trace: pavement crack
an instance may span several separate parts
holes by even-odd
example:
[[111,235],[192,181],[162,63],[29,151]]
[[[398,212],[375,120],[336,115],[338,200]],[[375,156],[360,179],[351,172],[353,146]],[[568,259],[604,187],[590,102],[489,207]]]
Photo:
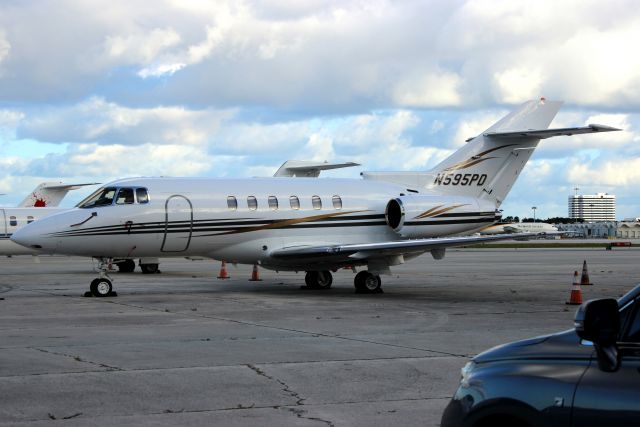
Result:
[[61,352],[57,352],[49,350],[43,348],[31,347],[27,347],[34,350],[39,351],[43,353],[48,354],[70,358],[78,362],[86,363],[92,365],[100,367],[112,371],[124,371],[121,368],[114,366],[107,365],[105,364],[83,359],[79,356],[65,353]]
[[277,378],[267,374],[267,373],[258,367],[252,364],[247,364],[246,366],[260,376],[276,382],[282,387],[282,391],[296,400],[295,406],[275,407],[283,409],[295,415],[299,418],[307,420],[320,422],[328,426],[334,427],[334,424],[330,421],[315,417],[306,416],[308,411],[302,408],[306,399],[294,390],[285,382]]

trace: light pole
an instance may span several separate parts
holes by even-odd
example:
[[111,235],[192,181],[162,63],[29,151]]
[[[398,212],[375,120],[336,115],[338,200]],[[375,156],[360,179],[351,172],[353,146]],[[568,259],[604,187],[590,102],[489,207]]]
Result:
[[535,206],[532,207],[533,213],[533,222],[535,222],[536,218],[536,211],[537,207]]

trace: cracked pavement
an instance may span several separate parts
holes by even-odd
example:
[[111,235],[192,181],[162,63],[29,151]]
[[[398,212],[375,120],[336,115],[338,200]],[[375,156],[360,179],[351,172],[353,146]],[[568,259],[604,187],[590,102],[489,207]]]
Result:
[[37,264],[29,257],[0,258],[0,425],[37,426],[63,421],[65,425],[215,425],[236,426],[267,425],[320,426],[437,426],[443,410],[457,386],[460,369],[472,355],[497,344],[571,328],[574,308],[565,306],[574,272],[586,258],[594,286],[583,290],[584,299],[620,295],[637,284],[637,250],[452,249],[440,263],[426,257],[394,269],[394,276],[383,277],[385,293],[376,295],[354,295],[350,270],[335,273],[333,289],[314,291],[300,289],[304,274],[261,272],[263,282],[249,282],[251,266],[230,267],[231,280],[217,281],[218,262],[162,259],[162,275],[112,274],[119,297],[98,299],[81,297],[94,275],[89,259],[43,256]]

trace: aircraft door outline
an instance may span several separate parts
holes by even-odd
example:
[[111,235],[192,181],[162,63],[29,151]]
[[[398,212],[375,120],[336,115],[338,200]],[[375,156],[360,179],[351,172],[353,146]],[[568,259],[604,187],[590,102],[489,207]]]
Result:
[[[164,235],[161,247],[161,252],[183,252],[188,249],[192,237],[193,229],[193,206],[191,202],[187,197],[177,194],[168,197],[165,203],[165,224]],[[177,229],[177,231],[170,232],[170,225],[173,221],[175,227],[171,227]],[[183,226],[184,221],[189,224]],[[182,230],[188,226],[188,230]]]

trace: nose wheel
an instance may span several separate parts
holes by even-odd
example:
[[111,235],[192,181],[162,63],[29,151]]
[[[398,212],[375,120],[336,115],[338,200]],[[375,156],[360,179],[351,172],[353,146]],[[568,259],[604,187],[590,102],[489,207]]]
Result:
[[357,273],[354,279],[354,284],[356,293],[382,293],[381,283],[381,279],[379,275],[375,275],[367,271],[361,271]]
[[112,260],[107,260],[101,259],[98,267],[99,271],[99,277],[93,280],[90,285],[90,291],[84,293],[84,297],[104,297],[117,296],[117,293],[113,289],[112,282],[108,276],[108,272],[112,265]]
[[112,284],[110,280],[105,278],[96,278],[91,282],[90,287],[90,291],[93,296],[98,297],[104,297],[112,295]]

